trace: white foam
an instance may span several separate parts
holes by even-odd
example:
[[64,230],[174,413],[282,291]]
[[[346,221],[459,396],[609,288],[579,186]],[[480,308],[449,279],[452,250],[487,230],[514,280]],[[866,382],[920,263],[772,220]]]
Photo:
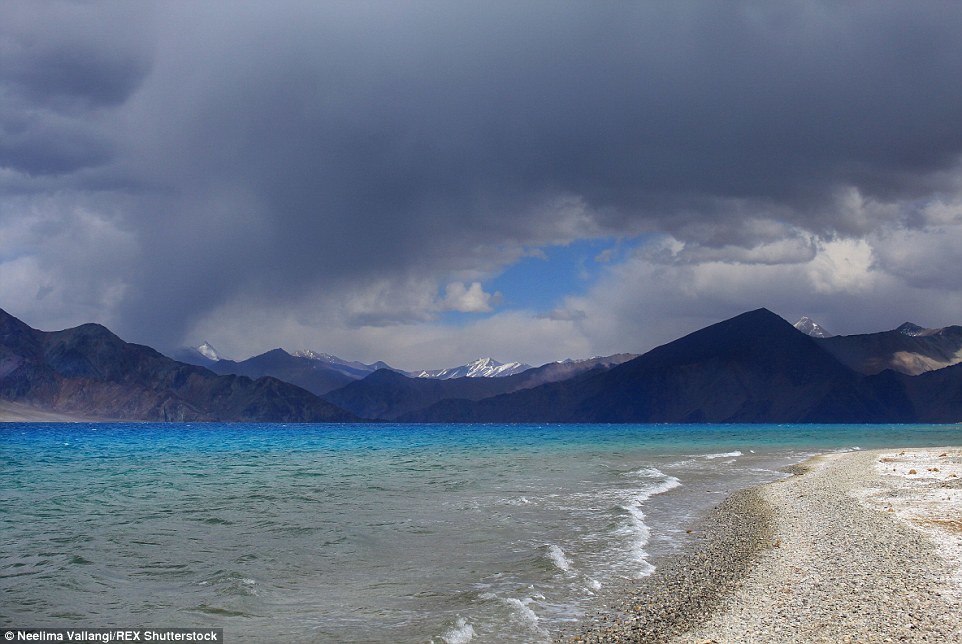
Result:
[[681,481],[675,477],[664,473],[656,468],[643,468],[632,473],[637,476],[648,478],[661,478],[658,482],[638,490],[627,504],[621,506],[628,514],[630,521],[622,533],[633,538],[633,543],[631,547],[631,558],[640,565],[638,576],[647,576],[653,572],[654,568],[648,560],[648,553],[645,549],[650,539],[651,534],[650,529],[645,520],[645,514],[641,506],[653,496],[664,493],[682,485]]
[[651,478],[661,478],[665,476],[663,472],[657,468],[653,467],[644,467],[637,470],[633,470],[627,474],[631,476]]
[[701,457],[707,460],[712,460],[722,458],[731,458],[741,456],[744,454],[740,451],[736,450],[731,452],[724,453],[706,454]]
[[665,474],[656,468],[643,468],[632,473],[636,475],[645,478],[659,478],[663,480],[638,492],[632,500],[636,503],[642,503],[653,496],[664,493],[682,485],[681,481],[677,478],[673,476]]
[[555,544],[549,544],[546,554],[549,560],[558,568],[563,571],[571,571],[571,563],[564,551],[561,547]]
[[512,617],[526,627],[541,634],[547,634],[540,626],[538,617],[528,605],[534,601],[532,598],[524,598],[523,600],[514,598],[506,598],[503,600],[512,610]]
[[472,625],[464,618],[459,618],[455,626],[446,632],[441,638],[446,644],[465,644],[473,639],[475,632]]
[[650,529],[644,520],[645,514],[638,505],[631,505],[622,506],[630,518],[630,525],[622,532],[633,539],[630,552],[631,558],[642,567],[638,571],[639,576],[648,576],[655,568],[647,561],[648,553],[645,548],[650,539]]

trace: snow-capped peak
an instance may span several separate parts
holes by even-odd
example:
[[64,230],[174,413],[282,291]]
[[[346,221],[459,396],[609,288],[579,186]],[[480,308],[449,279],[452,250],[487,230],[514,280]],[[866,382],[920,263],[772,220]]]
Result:
[[194,349],[204,357],[213,361],[219,361],[224,358],[219,353],[209,342],[205,341],[199,346]]
[[833,335],[807,316],[803,316],[799,321],[794,324],[794,327],[798,330],[812,337],[819,338],[826,338],[833,337]]
[[518,362],[501,363],[491,358],[479,358],[479,359],[462,366],[439,370],[429,370],[413,373],[415,377],[424,378],[447,379],[465,377],[477,378],[482,377],[503,377],[513,375],[531,369],[531,365]]

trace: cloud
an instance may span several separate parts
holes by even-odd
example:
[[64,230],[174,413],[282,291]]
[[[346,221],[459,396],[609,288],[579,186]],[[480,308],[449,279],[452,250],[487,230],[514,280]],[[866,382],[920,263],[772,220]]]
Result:
[[[937,302],[955,302],[951,275],[962,194],[962,87],[949,73],[962,67],[962,8],[954,4],[854,3],[587,4],[517,3],[237,3],[11,2],[0,4],[0,217],[2,305],[39,326],[72,320],[108,322],[125,337],[165,348],[237,325],[251,330],[226,334],[261,347],[280,331],[312,348],[363,347],[351,338],[421,337],[448,338],[477,331],[483,320],[446,329],[437,316],[446,309],[488,316],[499,329],[566,329],[572,347],[620,351],[770,300],[792,311],[822,303],[833,329],[849,328],[895,298],[921,305],[910,289],[923,289]],[[502,310],[485,282],[541,248],[594,238],[662,241],[629,258],[603,253],[597,260],[605,277],[553,311]],[[68,230],[88,243],[68,248]],[[840,298],[863,297],[856,312]]]
[[496,304],[501,300],[501,293],[492,294],[484,292],[480,282],[473,282],[469,287],[460,282],[454,282],[447,285],[444,299],[441,304],[442,310],[466,313],[482,313],[491,312]]
[[29,311],[43,319],[47,329],[62,328],[93,320],[114,324],[120,321],[111,315],[129,294],[129,289],[136,283],[139,246],[135,235],[123,227],[121,220],[106,215],[107,207],[94,198],[82,202],[53,195],[43,199],[9,198],[0,203],[0,302],[9,311]]
[[905,284],[914,288],[931,290],[936,298],[938,293],[962,293],[962,284],[959,279],[959,268],[962,264],[962,225],[953,225],[924,230],[898,230],[879,236],[874,249],[875,268],[897,278]]
[[817,243],[810,257],[777,264],[751,254],[721,259],[704,256],[675,261],[686,253],[685,244],[670,237],[651,240],[627,260],[615,266],[585,295],[567,298],[564,306],[550,317],[575,321],[580,334],[590,339],[598,352],[644,351],[725,318],[763,305],[793,322],[807,314],[837,333],[846,334],[875,332],[894,328],[908,319],[932,328],[959,323],[962,289],[952,268],[962,259],[956,249],[962,247],[962,225],[913,231],[889,230],[860,239],[838,239]]
[[538,316],[541,319],[548,319],[556,321],[566,321],[571,322],[588,318],[586,311],[580,309],[562,308],[559,307],[549,312],[549,313]]

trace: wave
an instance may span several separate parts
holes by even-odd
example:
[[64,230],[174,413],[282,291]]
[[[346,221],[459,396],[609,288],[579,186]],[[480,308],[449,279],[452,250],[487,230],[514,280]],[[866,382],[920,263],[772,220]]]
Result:
[[513,598],[506,598],[502,600],[511,608],[513,620],[519,622],[526,628],[543,635],[547,634],[545,630],[539,624],[539,618],[528,605],[534,601],[532,598],[519,599]]
[[648,553],[646,547],[650,539],[651,533],[650,528],[645,520],[646,516],[642,508],[643,504],[653,496],[664,493],[681,486],[682,482],[676,477],[669,475],[654,467],[647,467],[630,473],[637,477],[659,480],[636,491],[627,504],[620,506],[626,513],[630,523],[620,531],[633,539],[630,551],[631,558],[642,567],[637,571],[638,576],[648,576],[654,571],[654,567],[648,560]]
[[466,644],[472,640],[475,634],[473,627],[465,618],[459,618],[455,626],[448,630],[441,638],[446,644]]
[[656,495],[661,494],[678,487],[682,485],[681,480],[674,476],[666,474],[657,468],[651,467],[646,467],[629,473],[637,478],[656,479],[660,479],[657,483],[648,486],[636,492],[632,500],[636,503],[641,503]]
[[506,498],[498,500],[497,504],[500,505],[517,506],[521,506],[528,505],[532,503],[526,496],[522,496],[514,498]]
[[198,586],[209,586],[213,588],[218,595],[255,596],[259,594],[256,585],[256,580],[233,571],[218,570],[211,578],[198,582]]
[[548,544],[546,552],[546,556],[552,564],[562,571],[570,571],[572,566],[564,551],[560,546],[553,544]]
[[722,458],[732,458],[744,455],[741,451],[736,450],[731,452],[710,454],[705,454],[700,457],[707,460],[712,460]]

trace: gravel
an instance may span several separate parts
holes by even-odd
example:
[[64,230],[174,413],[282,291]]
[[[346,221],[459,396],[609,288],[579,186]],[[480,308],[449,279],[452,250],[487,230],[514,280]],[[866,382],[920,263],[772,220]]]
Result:
[[579,632],[566,634],[563,641],[583,642],[708,643],[885,642],[962,642],[962,596],[954,564],[940,556],[935,542],[879,506],[859,502],[858,496],[867,488],[886,488],[894,496],[902,482],[895,477],[881,478],[874,468],[880,452],[854,452],[816,457],[793,469],[792,478],[737,493],[728,499],[705,521],[704,532],[690,550],[663,563],[655,573],[627,592],[619,605],[582,623]]

